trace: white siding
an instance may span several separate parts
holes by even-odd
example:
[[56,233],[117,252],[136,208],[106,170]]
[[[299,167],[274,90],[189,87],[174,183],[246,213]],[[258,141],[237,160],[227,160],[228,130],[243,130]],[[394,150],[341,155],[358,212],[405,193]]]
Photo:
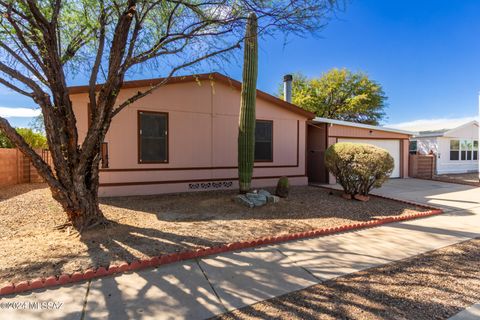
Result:
[[458,173],[462,173],[474,171],[478,171],[479,164],[478,160],[450,160],[450,140],[468,139],[467,137],[461,138],[455,138],[439,137],[438,140],[439,151],[437,155],[437,174]]

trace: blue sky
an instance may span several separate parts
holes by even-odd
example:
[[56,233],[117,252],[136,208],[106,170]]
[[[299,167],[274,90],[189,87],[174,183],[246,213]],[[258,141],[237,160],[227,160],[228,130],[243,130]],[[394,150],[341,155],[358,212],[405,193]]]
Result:
[[[478,114],[478,93],[480,89],[480,20],[478,16],[480,9],[480,0],[453,1],[449,0],[416,1],[353,0],[348,3],[345,11],[337,14],[317,37],[293,38],[284,46],[283,38],[274,39],[268,38],[261,40],[260,47],[258,88],[270,93],[276,93],[283,74],[301,72],[313,78],[334,67],[345,67],[355,71],[362,71],[381,84],[389,97],[386,124],[395,124],[419,120],[470,118]],[[0,87],[0,114],[3,107],[34,107],[33,103]],[[241,64],[238,60],[219,70],[237,79],[241,79]],[[19,126],[28,124],[30,118],[9,117],[12,123]],[[84,82],[79,78],[71,80],[76,83]],[[198,70],[204,72],[215,70]],[[144,77],[152,77],[150,73]]]

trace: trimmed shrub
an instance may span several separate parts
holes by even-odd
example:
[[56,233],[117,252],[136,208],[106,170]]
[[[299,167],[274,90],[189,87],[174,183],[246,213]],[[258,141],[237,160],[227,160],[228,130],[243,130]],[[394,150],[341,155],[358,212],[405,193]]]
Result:
[[378,188],[386,181],[393,170],[394,166],[394,160],[387,150],[368,144],[346,143],[336,143],[327,149],[325,155],[325,160],[326,166],[330,173],[336,178],[338,183],[343,187],[345,193],[353,196],[358,194],[367,196],[373,188]]

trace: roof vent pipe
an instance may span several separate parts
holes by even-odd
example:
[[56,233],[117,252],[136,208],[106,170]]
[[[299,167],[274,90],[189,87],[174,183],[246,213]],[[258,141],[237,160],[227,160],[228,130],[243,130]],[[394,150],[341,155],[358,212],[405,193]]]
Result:
[[286,102],[291,103],[292,101],[292,84],[293,76],[290,74],[288,74],[284,76],[284,99]]

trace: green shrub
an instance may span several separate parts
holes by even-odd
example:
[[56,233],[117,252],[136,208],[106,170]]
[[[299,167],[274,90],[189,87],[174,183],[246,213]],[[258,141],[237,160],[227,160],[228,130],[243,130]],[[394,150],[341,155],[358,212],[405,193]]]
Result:
[[288,197],[289,191],[289,181],[287,177],[284,176],[278,179],[276,190],[276,195],[282,198],[284,198]]
[[330,173],[336,178],[338,183],[343,187],[345,193],[353,196],[357,194],[366,195],[374,188],[378,188],[386,181],[393,170],[394,166],[394,160],[387,150],[368,144],[346,143],[336,143],[328,148],[325,155],[325,160],[326,166]]

